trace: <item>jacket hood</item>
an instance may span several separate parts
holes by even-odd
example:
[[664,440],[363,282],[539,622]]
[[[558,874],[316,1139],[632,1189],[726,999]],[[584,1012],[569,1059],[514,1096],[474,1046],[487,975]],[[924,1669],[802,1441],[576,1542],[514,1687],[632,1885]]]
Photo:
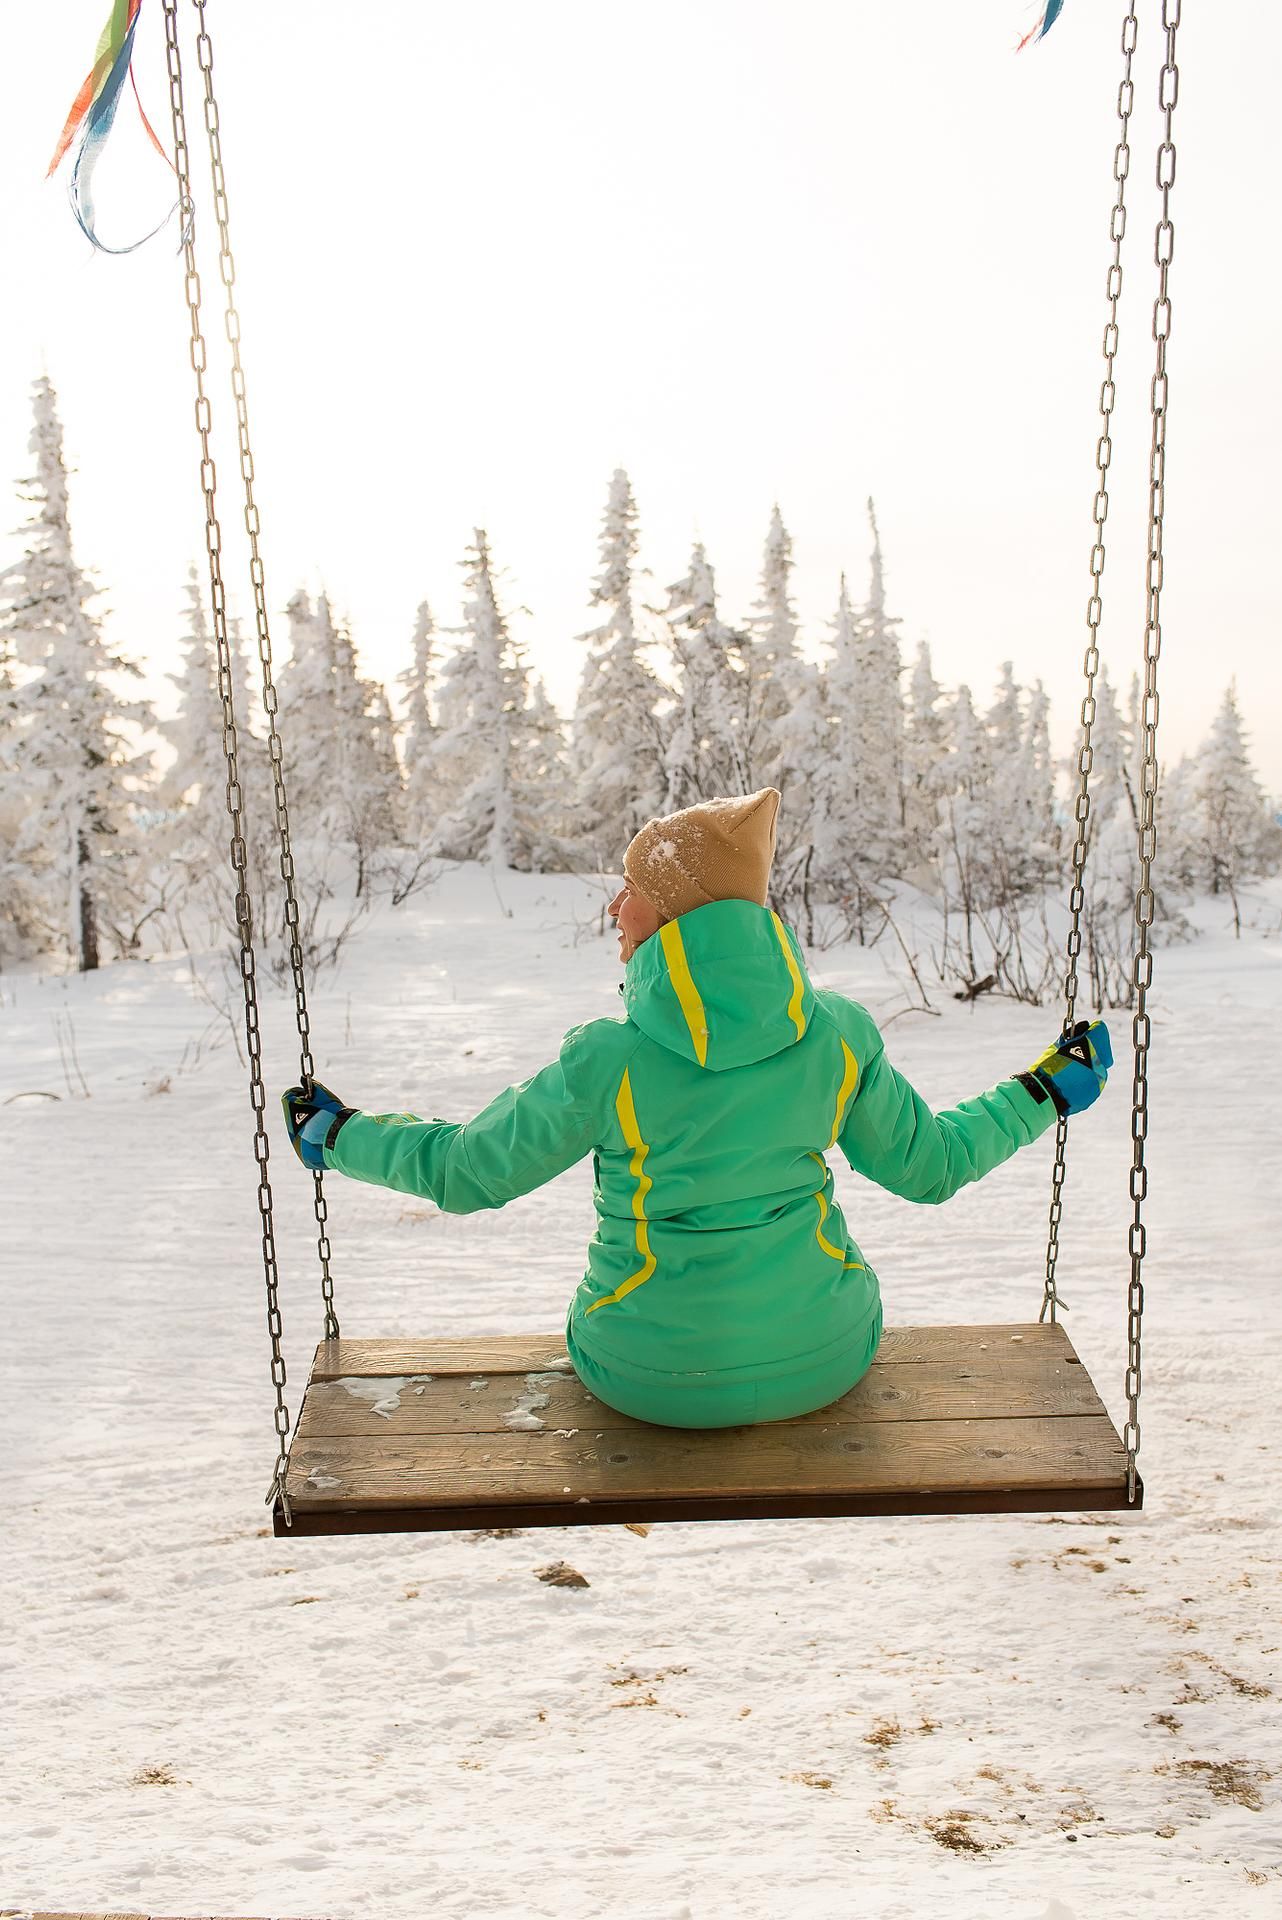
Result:
[[627,1015],[651,1040],[711,1071],[722,1071],[769,1058],[804,1038],[816,1003],[796,936],[772,910],[740,899],[709,903],[668,923],[636,950],[626,968],[623,992]]

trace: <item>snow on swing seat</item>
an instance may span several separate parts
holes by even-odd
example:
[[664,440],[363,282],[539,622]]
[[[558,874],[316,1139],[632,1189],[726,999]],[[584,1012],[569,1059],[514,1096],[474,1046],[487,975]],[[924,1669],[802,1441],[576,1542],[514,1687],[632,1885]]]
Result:
[[319,1345],[291,1447],[286,1481],[292,1527],[276,1502],[275,1533],[289,1535],[722,1519],[1115,1509],[1142,1505],[1142,1483],[1128,1503],[1125,1448],[1061,1323],[886,1328],[873,1367],[855,1389],[823,1410],[776,1424],[696,1431],[657,1426],[614,1412],[587,1392],[573,1372],[560,1334],[417,1340],[340,1339]]

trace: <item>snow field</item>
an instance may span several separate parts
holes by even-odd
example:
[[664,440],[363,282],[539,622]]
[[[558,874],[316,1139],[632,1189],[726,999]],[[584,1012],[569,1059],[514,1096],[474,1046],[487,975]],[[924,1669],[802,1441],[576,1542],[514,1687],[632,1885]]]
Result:
[[[1267,1066],[1282,982],[1282,938],[1229,937],[1212,902],[1203,939],[1156,958],[1141,1515],[747,1523],[276,1542],[262,1504],[274,1452],[248,1098],[231,1042],[175,957],[74,977],[0,976],[0,1101],[39,1089],[63,1096],[1,1105],[5,1591],[0,1647],[0,1904],[225,1913],[671,1920],[897,1920],[950,1911],[966,1920],[1081,1920],[1118,1907],[1173,1919],[1277,1912],[1282,1882],[1276,1384],[1282,1365],[1277,1273],[1280,1122]],[[367,921],[312,997],[317,1071],[351,1103],[463,1117],[550,1058],[565,1027],[618,1008],[610,944],[576,934],[605,896],[588,881],[506,875],[502,918],[486,873],[460,868],[430,893]],[[591,1216],[584,1166],[501,1214],[462,1218],[332,1177],[328,1185],[339,1314],[351,1334],[502,1332],[560,1325]],[[1050,1143],[1041,1143],[942,1211],[911,1208],[837,1168],[844,1206],[882,1281],[888,1321],[1034,1319],[1039,1305]],[[1101,1104],[1074,1125],[1060,1279],[1069,1331],[1120,1424],[1130,1115],[1125,1020],[1112,1017],[1120,1067]],[[940,1018],[905,1014],[887,1028],[891,1057],[937,1105],[1023,1066],[1054,1036],[1055,1013],[985,1000],[968,1010],[939,994]],[[296,1410],[320,1319],[307,1184],[285,1147],[275,1096],[295,1075],[287,1002],[271,993],[264,1018],[291,1408]],[[813,955],[815,977],[889,1015],[905,998],[877,949]],[[69,1095],[58,1034],[75,1046],[90,1098]],[[534,1575],[563,1559],[590,1584],[563,1588]]]

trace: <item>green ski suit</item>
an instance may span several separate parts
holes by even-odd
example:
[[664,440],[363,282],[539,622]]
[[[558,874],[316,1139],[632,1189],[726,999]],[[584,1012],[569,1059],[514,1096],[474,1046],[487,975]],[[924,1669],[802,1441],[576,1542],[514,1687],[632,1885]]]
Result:
[[404,1115],[352,1114],[325,1152],[325,1164],[353,1177],[427,1197],[452,1214],[501,1207],[593,1153],[596,1227],[565,1330],[570,1358],[588,1389],[619,1411],[657,1423],[697,1429],[786,1418],[826,1405],[859,1381],[874,1357],[883,1323],[878,1284],[847,1227],[824,1155],[838,1145],[855,1170],[907,1200],[936,1204],[994,1168],[1054,1124],[1054,1105],[1017,1079],[935,1114],[887,1061],[879,1031],[867,1010],[833,992],[812,989],[796,937],[774,912],[749,902],[723,900],[671,921],[636,951],[625,970],[623,1019],[600,1018],[566,1034],[557,1060],[462,1125]]

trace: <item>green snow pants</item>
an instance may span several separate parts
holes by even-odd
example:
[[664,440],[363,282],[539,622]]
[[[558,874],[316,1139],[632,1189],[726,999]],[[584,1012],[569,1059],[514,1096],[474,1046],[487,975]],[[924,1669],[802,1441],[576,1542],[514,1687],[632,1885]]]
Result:
[[567,1348],[577,1375],[588,1391],[614,1410],[649,1423],[685,1429],[707,1429],[759,1424],[790,1419],[823,1408],[850,1391],[869,1370],[879,1345],[884,1320],[880,1299],[867,1338],[811,1370],[756,1380],[717,1381],[714,1374],[689,1379],[657,1374],[650,1381],[620,1376],[580,1350],[567,1328]]

